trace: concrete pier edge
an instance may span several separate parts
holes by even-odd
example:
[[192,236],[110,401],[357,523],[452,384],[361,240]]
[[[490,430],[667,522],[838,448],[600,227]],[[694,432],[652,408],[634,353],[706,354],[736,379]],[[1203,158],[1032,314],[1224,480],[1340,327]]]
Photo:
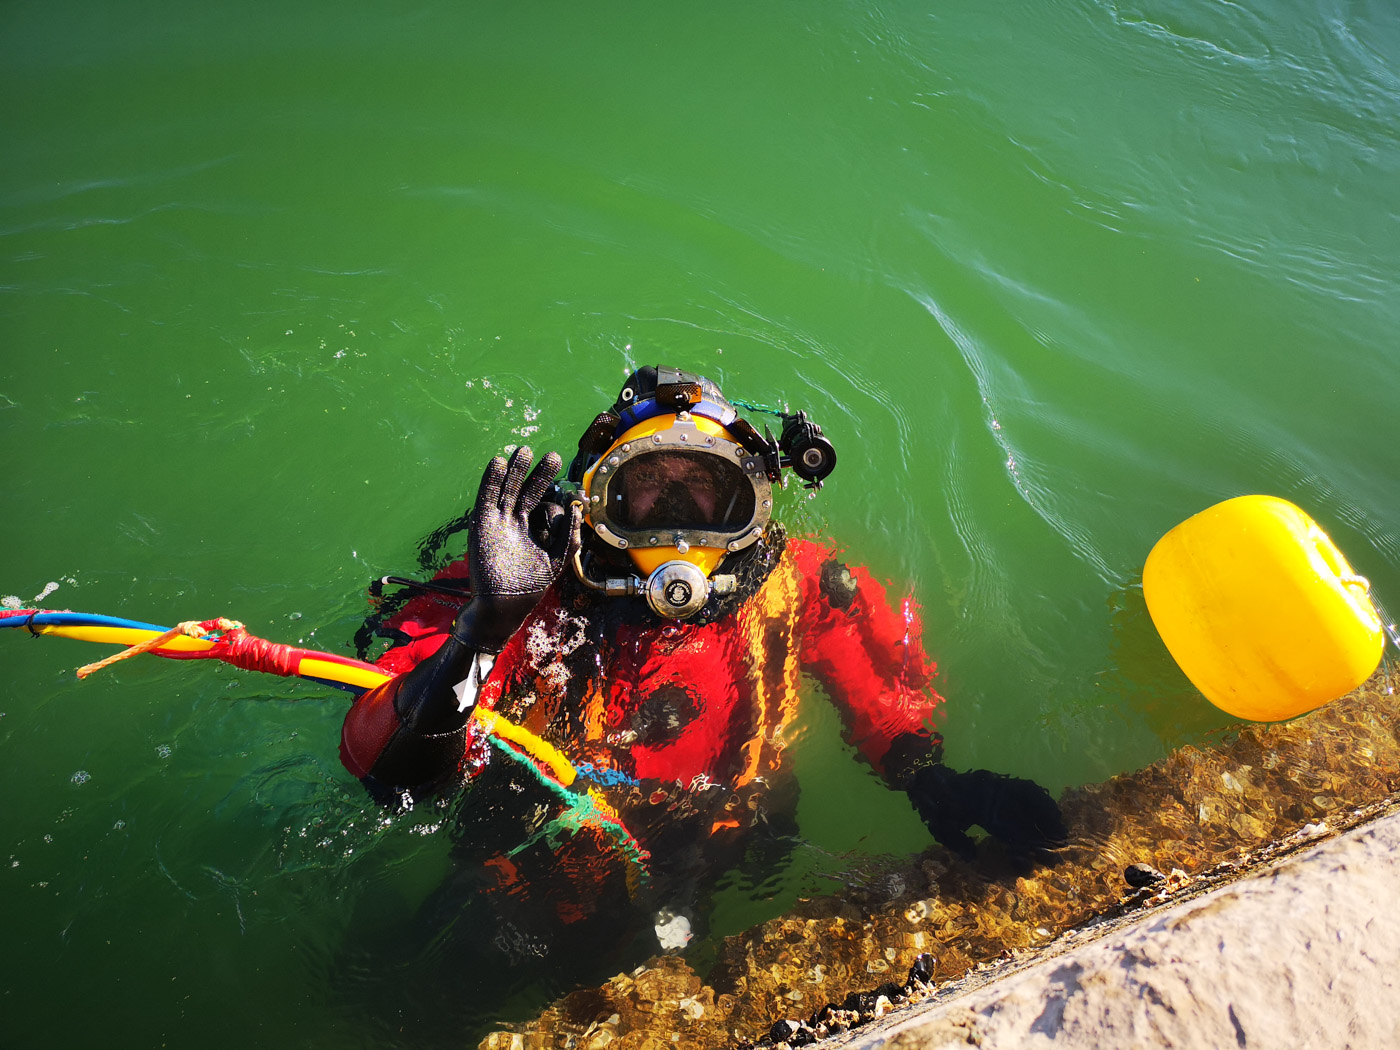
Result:
[[1028,1048],[1133,1047],[1216,1048],[1234,1047],[1351,1048],[1400,1046],[1400,814],[1390,805],[1380,816],[1223,884],[1135,915],[1124,916],[1067,934],[1028,960],[943,986],[932,996],[822,1045],[863,1050],[939,1050],[946,1047]]

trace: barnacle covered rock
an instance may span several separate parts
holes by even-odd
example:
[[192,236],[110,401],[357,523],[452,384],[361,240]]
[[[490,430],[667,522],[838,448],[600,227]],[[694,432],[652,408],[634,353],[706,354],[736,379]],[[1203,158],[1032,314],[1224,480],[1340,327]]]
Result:
[[[1205,876],[1233,872],[1269,851],[1298,847],[1339,826],[1358,807],[1400,793],[1400,708],[1380,674],[1354,693],[1290,723],[1244,726],[1211,747],[1183,747],[1145,769],[1068,791],[1059,802],[1073,837],[1059,864],[1019,876],[1000,863],[996,843],[984,843],[979,861],[970,864],[933,845],[899,869],[847,893],[802,902],[793,912],[724,940],[704,981],[681,957],[663,956],[600,987],[571,993],[531,1021],[483,1039],[484,1050],[696,1050],[744,1043],[802,1045],[853,1027],[896,1005],[928,994],[931,988],[1043,944],[1090,920],[1168,899]],[[1125,886],[1124,872],[1145,872],[1139,885]]]

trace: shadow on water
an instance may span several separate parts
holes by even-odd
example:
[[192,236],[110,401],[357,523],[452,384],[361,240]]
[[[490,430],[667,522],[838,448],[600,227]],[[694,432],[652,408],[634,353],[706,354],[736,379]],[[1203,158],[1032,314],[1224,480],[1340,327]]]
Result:
[[1108,595],[1111,667],[1100,676],[1100,686],[1137,717],[1164,747],[1170,749],[1201,742],[1230,723],[1229,716],[1206,703],[1169,654],[1150,618],[1139,575]]

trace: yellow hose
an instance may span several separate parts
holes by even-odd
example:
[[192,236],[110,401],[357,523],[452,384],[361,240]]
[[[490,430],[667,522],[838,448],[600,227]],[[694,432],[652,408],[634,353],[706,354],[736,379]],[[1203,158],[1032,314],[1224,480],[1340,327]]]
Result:
[[493,712],[476,706],[472,714],[485,731],[516,745],[550,768],[557,780],[566,787],[572,785],[577,775],[576,770],[565,756],[551,744],[524,728]]

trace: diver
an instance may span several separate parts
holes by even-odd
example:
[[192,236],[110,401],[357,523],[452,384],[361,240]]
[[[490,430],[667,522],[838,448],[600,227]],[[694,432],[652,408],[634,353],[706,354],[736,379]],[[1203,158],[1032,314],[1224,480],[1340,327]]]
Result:
[[[955,772],[942,763],[942,740],[929,721],[940,701],[912,603],[892,608],[881,584],[819,542],[790,536],[772,516],[774,488],[788,469],[816,488],[835,465],[835,449],[805,414],[785,416],[781,439],[759,431],[703,376],[646,366],[628,377],[615,403],[588,426],[563,480],[555,452],[535,463],[528,447],[490,461],[471,511],[467,552],[383,626],[396,642],[377,662],[398,676],[360,697],[344,720],[341,759],[378,800],[394,807],[465,792],[455,816],[456,884],[441,900],[443,923],[464,898],[490,903],[491,945],[500,967],[567,965],[579,953],[609,970],[683,944],[704,925],[706,896],[726,871],[771,865],[794,840],[796,791],[784,761],[784,731],[794,722],[802,675],[815,677],[841,714],[845,737],[891,788],[905,793],[938,842],[968,858],[976,851],[968,829],[980,825],[1021,866],[1052,860],[1067,831],[1050,793],[1030,781],[984,771]],[[488,731],[478,709],[496,712],[566,754],[581,779],[566,792]],[[560,798],[583,800],[570,812],[561,811]]]

